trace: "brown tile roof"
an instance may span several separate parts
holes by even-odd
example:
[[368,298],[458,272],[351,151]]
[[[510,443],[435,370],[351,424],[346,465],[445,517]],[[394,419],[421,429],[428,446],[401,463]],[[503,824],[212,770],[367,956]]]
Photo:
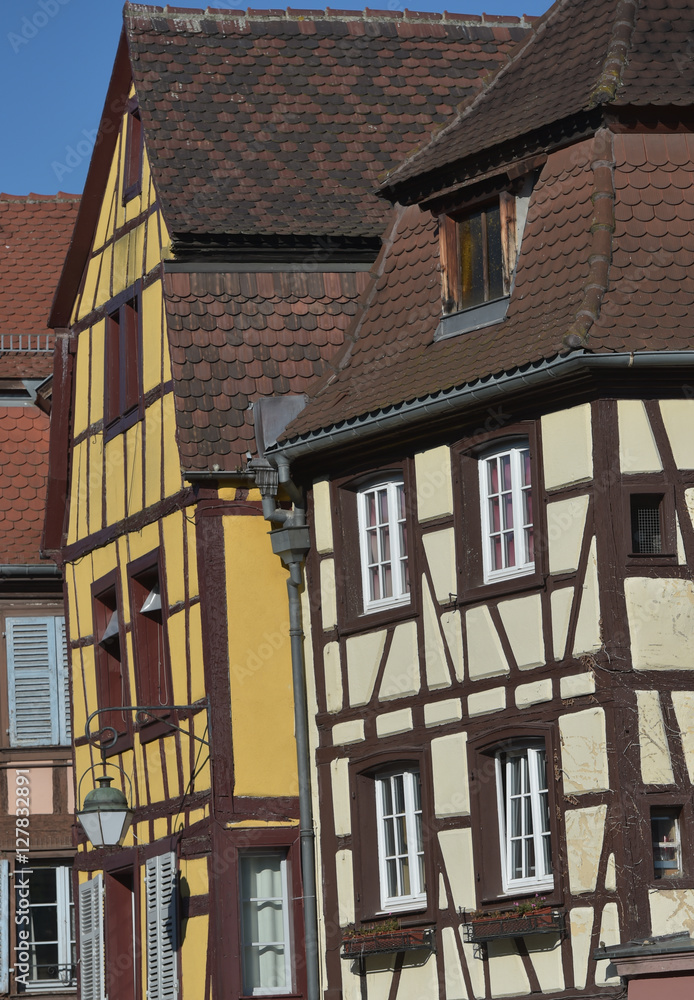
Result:
[[516,41],[526,36],[529,22],[522,19],[368,11],[196,11],[125,4],[125,25],[153,174],[169,230],[175,233],[329,235],[380,237],[388,217],[388,206],[372,193],[380,174],[425,140],[434,123],[443,123],[459,103],[477,92],[481,75],[500,65]]
[[691,103],[694,68],[691,37],[694,32],[694,11],[690,0],[560,0],[535,24],[532,34],[517,48],[510,61],[498,71],[485,90],[470,101],[425,147],[391,172],[382,185],[395,197],[400,185],[548,125],[603,104],[628,105],[685,105]]
[[589,346],[594,349],[627,350],[681,350],[694,348],[694,134],[668,135],[617,135],[614,140],[615,172],[615,228],[608,291],[603,301],[599,317],[589,333]]
[[49,418],[35,407],[0,407],[0,564],[38,564],[45,503],[48,465]]
[[22,348],[52,345],[46,325],[50,308],[79,205],[79,196],[61,193],[47,196],[31,194],[27,196],[0,195],[0,377],[46,377],[52,371],[52,352],[40,353],[28,352]]
[[344,331],[358,310],[359,299],[371,281],[368,272],[347,273],[175,273],[165,274],[165,295],[174,380],[178,440],[182,466],[187,469],[211,469],[215,463],[228,470],[246,465],[246,451],[255,451],[251,401],[263,396],[304,392],[327,369],[327,364],[344,342]]
[[[604,129],[596,137],[550,155],[532,196],[507,318],[498,324],[433,343],[441,307],[438,243],[432,218],[415,207],[401,209],[393,245],[385,250],[383,273],[370,306],[348,334],[348,348],[334,362],[339,374],[323,380],[313,391],[309,405],[289,427],[284,438],[290,441],[396,404],[439,393],[569,352],[571,345],[597,352],[691,349],[694,336],[694,135],[612,135]],[[614,235],[604,225],[595,225],[612,207],[612,199],[592,197],[611,183],[610,160],[614,163]],[[613,261],[598,272],[602,256]]]

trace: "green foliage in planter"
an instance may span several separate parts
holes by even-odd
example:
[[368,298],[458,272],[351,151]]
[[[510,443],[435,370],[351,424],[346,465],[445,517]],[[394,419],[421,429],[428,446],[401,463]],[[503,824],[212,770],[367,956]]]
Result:
[[400,925],[398,919],[394,918],[387,919],[370,925],[365,925],[358,928],[353,924],[349,925],[344,928],[342,935],[344,940],[366,936],[377,936],[391,934],[400,930]]

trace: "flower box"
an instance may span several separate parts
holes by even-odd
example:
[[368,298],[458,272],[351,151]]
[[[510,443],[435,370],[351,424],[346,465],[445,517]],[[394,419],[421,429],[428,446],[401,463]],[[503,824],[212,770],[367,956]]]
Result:
[[367,932],[355,934],[342,940],[342,958],[358,958],[368,955],[427,949],[434,951],[434,931],[430,928],[411,928],[372,934]]
[[563,933],[565,927],[564,914],[562,910],[547,907],[519,915],[509,911],[509,915],[479,916],[469,918],[465,924],[465,937],[468,942],[476,943],[505,938],[521,937],[528,934],[549,933]]

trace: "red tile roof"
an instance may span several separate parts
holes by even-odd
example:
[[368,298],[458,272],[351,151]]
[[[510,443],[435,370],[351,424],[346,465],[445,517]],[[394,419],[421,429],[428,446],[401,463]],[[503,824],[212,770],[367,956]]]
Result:
[[[334,363],[338,373],[317,386],[309,405],[289,427],[284,438],[292,440],[398,404],[466,385],[583,347],[594,352],[691,350],[694,331],[694,135],[615,135],[603,130],[596,137],[550,155],[532,195],[512,294],[505,321],[433,343],[441,309],[438,242],[432,217],[415,207],[401,210],[393,245],[384,251],[383,273],[370,306],[348,333],[347,346]],[[609,232],[612,198],[593,198],[610,185],[614,171],[614,235]],[[608,212],[607,228],[600,220]]]
[[169,230],[174,233],[239,234],[344,235],[379,238],[388,219],[389,207],[372,193],[379,175],[425,140],[434,123],[443,123],[459,103],[478,91],[480,77],[504,61],[515,42],[528,35],[528,20],[374,11],[196,11],[125,4],[125,25],[153,174]]
[[[53,337],[46,325],[50,307],[77,213],[79,196],[61,193],[56,195],[0,196],[0,380],[43,379],[53,371]],[[38,564],[45,505],[48,468],[49,418],[35,406],[0,406],[0,564]]]
[[692,88],[692,36],[694,32],[694,9],[688,0],[559,0],[535,25],[532,34],[517,48],[509,62],[502,67],[483,92],[471,100],[423,149],[392,171],[384,182],[384,188],[402,198],[401,185],[477,154],[496,145],[532,133],[539,128],[602,105],[633,106],[690,105]]
[[0,564],[38,564],[45,503],[48,465],[49,418],[35,407],[0,407]]
[[359,298],[371,281],[368,273],[177,273],[165,274],[165,295],[173,371],[179,445],[182,466],[187,469],[208,469],[216,463],[229,470],[246,465],[246,451],[255,451],[251,401],[263,396],[304,392],[326,370],[327,364],[343,343],[344,331],[358,310]]
[[[79,196],[61,193],[48,196],[31,194],[27,196],[0,195],[0,377],[46,377],[52,370],[52,341],[46,325],[50,308],[79,205]],[[45,349],[42,353],[35,353],[37,346]]]

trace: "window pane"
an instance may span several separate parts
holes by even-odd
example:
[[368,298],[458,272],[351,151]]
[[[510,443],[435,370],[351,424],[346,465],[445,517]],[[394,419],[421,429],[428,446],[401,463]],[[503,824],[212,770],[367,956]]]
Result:
[[284,859],[282,854],[240,855],[241,911],[242,919],[244,986],[246,992],[283,989],[290,985],[287,981],[286,946],[286,911]]
[[57,899],[56,876],[56,870],[53,868],[35,868],[30,878],[30,905],[50,903],[55,903]]
[[400,773],[386,775],[376,780],[379,827],[378,849],[382,896],[382,905],[386,907],[397,898],[420,898],[424,891],[424,865],[422,843],[421,791],[419,774],[415,771],[404,771]]
[[505,455],[500,457],[502,480],[502,491],[510,491],[512,487],[512,482],[511,459],[510,455]]
[[486,210],[487,242],[488,270],[488,290],[487,299],[493,299],[501,297],[504,293],[502,248],[501,241],[500,208],[498,204]]
[[368,526],[371,527],[375,526],[376,522],[376,503],[374,493],[366,493],[366,521]]
[[393,784],[395,811],[398,813],[403,813],[405,808],[404,799],[404,790],[403,775],[399,774],[394,776],[392,780]]
[[485,301],[484,263],[482,232],[482,216],[479,212],[459,222],[461,271],[461,306],[465,308],[479,304]]

